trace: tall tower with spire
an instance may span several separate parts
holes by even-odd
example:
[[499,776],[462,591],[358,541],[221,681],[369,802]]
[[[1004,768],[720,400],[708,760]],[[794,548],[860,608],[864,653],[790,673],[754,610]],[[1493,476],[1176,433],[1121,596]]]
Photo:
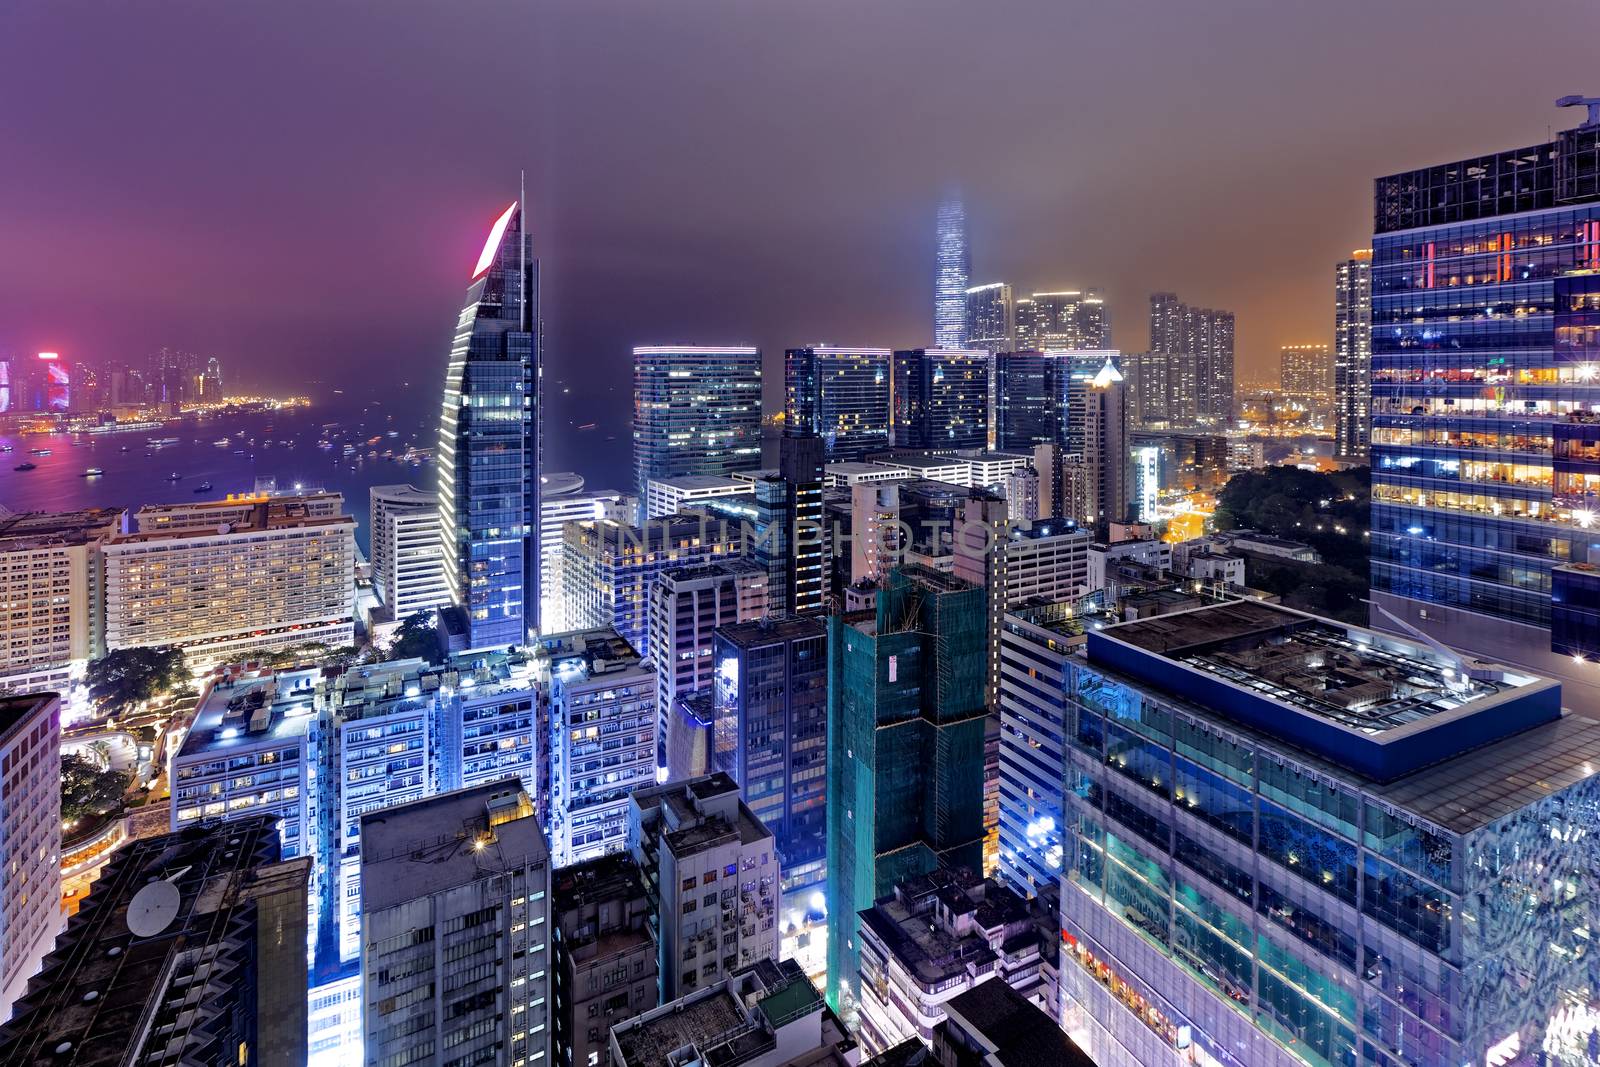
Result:
[[520,197],[497,217],[472,273],[448,358],[436,465],[444,568],[452,602],[445,622],[453,647],[471,650],[521,645],[538,626],[540,580],[538,538],[540,461],[538,269],[525,223],[524,201]]
[[936,348],[962,348],[965,340],[966,291],[969,285],[970,267],[964,207],[958,196],[950,196],[940,206],[937,217],[937,244],[934,335]]

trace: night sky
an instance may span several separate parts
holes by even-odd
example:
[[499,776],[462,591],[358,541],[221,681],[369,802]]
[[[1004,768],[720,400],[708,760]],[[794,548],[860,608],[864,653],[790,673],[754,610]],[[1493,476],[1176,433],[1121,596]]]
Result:
[[[503,4],[462,0],[8,0],[0,9],[0,348],[127,360],[166,344],[222,356],[237,382],[282,390],[413,386],[418,402],[434,403],[452,325],[477,248],[526,167],[534,229],[545,274],[546,366],[552,431],[571,418],[626,432],[629,346],[658,342],[757,343],[767,350],[771,386],[783,347],[813,341],[907,347],[930,341],[934,207],[944,189],[959,185],[967,201],[975,281],[1009,280],[1021,290],[1099,285],[1108,291],[1119,347],[1146,346],[1145,301],[1152,288],[1237,311],[1241,379],[1274,364],[1279,343],[1330,341],[1332,264],[1370,236],[1370,178],[1382,173],[1537,141],[1580,118],[1550,106],[1558,94],[1600,91],[1593,51],[1600,11],[1594,0],[1429,0],[1078,2],[1074,0],[562,0]],[[573,440],[556,432],[546,439],[553,466],[567,461]]]

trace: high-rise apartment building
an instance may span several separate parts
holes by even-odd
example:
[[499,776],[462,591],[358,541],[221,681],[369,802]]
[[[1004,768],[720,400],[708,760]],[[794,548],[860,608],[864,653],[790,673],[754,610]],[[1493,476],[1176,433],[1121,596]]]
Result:
[[759,468],[761,459],[762,360],[759,349],[750,347],[648,346],[634,348],[634,460],[637,490],[642,501],[647,498],[649,482],[691,475],[722,475]]
[[616,631],[606,628],[565,634],[544,639],[550,667],[550,786],[548,819],[551,853],[558,867],[620,851],[626,844],[629,793],[655,782],[657,762],[655,697],[656,673]]
[[0,872],[0,897],[0,1019],[12,1017],[13,1007],[51,949],[62,927],[60,701],[54,693],[0,696]]
[[1333,399],[1334,367],[1332,351],[1327,344],[1282,345],[1280,352],[1279,392],[1285,397],[1298,403],[1310,410],[1315,415],[1320,416],[1331,410]]
[[362,818],[362,980],[364,991],[365,1061],[368,1065],[401,1064],[495,1063],[513,1067],[532,1067],[550,1063],[551,871],[547,847],[530,799],[516,780],[510,779],[371,813]]
[[655,580],[650,596],[650,641],[656,673],[657,763],[666,768],[669,724],[676,702],[682,697],[711,687],[714,675],[713,636],[718,627],[759,619],[768,613],[768,570],[749,559],[735,558],[664,570]]
[[32,513],[0,517],[0,681],[0,690],[30,691],[45,688],[66,688],[75,666],[104,653],[102,549],[111,538],[128,530],[127,512],[117,509],[86,509],[67,513]]
[[1571,915],[1587,913],[1600,891],[1592,841],[1571,828],[1600,798],[1600,722],[1562,712],[1560,686],[1530,673],[1462,660],[1440,648],[1246,600],[1088,630],[1084,655],[1068,661],[1064,698],[1066,835],[1061,896],[1063,1025],[1097,1061],[1168,1065],[1190,1047],[1195,1059],[1264,1067],[1390,1060],[1428,1067],[1536,1059],[1581,1062],[1590,1039],[1569,1026],[1572,998],[1589,999],[1600,970]]
[[606,1062],[611,1028],[653,1009],[658,1005],[657,955],[648,900],[640,867],[625,854],[617,853],[555,870],[551,890],[551,922],[554,929],[551,1001],[553,1060],[564,1067],[588,1067]]
[[1600,145],[1600,124],[1561,132],[1553,141],[1380,178],[1376,183],[1372,284],[1372,588],[1374,604],[1450,645],[1499,661],[1517,662],[1588,688],[1600,680],[1568,658],[1548,655],[1552,570],[1556,565],[1600,561],[1593,534],[1600,501],[1600,458],[1591,421],[1600,409],[1596,307],[1600,305],[1600,191],[1590,168]]
[[829,617],[828,887],[828,999],[847,1017],[858,994],[856,916],[903,878],[946,866],[980,867],[982,859],[987,645],[986,590],[922,566],[910,565],[888,573],[878,593],[875,612]]
[[992,353],[1011,352],[1016,346],[1016,309],[1011,286],[1005,283],[995,282],[968,288],[965,292],[965,318],[963,347],[988,351]]
[[785,352],[786,426],[792,432],[820,435],[828,460],[856,461],[890,446],[890,349],[816,346]]
[[779,616],[723,626],[716,631],[712,661],[715,666],[711,767],[728,773],[741,787],[744,801],[775,837],[786,895],[808,893],[822,885],[826,875],[827,733],[828,667],[826,626],[819,620],[798,616]]
[[541,498],[540,550],[541,554],[541,602],[540,623],[541,633],[560,633],[576,627],[576,620],[569,620],[564,593],[564,529],[566,522],[596,521],[610,517],[633,522],[638,510],[625,502],[621,492],[605,489],[587,490],[577,474],[552,474],[546,476]]
[[1353,251],[1350,259],[1341,262],[1335,267],[1334,372],[1334,401],[1335,457],[1353,463],[1368,462],[1371,397],[1371,296],[1372,288],[1371,273],[1372,249]]
[[1082,390],[1081,449],[1088,489],[1089,521],[1095,524],[1123,521],[1129,517],[1132,500],[1132,468],[1124,383],[1111,358],[1107,358],[1101,368]]
[[649,659],[656,655],[649,642],[650,593],[657,576],[664,570],[739,555],[742,530],[737,522],[700,513],[688,513],[651,520],[639,527],[607,519],[566,525],[563,582],[569,623],[584,629],[610,627]]
[[988,438],[988,353],[979,350],[957,349],[919,349],[894,352],[891,382],[891,435],[893,444],[899,447],[945,450],[985,448]]
[[965,293],[969,285],[970,263],[964,206],[959,198],[953,197],[943,202],[938,209],[936,233],[937,238],[933,345],[940,348],[962,348],[965,343]]
[[271,818],[256,814],[232,821],[225,827],[201,827],[128,841],[113,854],[0,1035],[0,1061],[9,1064],[212,1064],[302,1067],[307,1061],[306,885],[311,859],[281,860]]
[[537,630],[541,583],[539,542],[542,451],[539,386],[541,357],[537,264],[520,199],[497,217],[474,269],[456,328],[446,370],[437,463],[443,568],[454,608],[449,628],[467,650],[524,644],[530,631]]
[[[1149,410],[1165,409],[1165,421],[1172,425],[1223,424],[1231,420],[1234,401],[1234,317],[1231,312],[1193,307],[1181,302],[1175,293],[1154,293],[1150,300],[1150,353],[1147,360],[1164,364],[1165,373],[1141,375]],[[1164,404],[1154,399],[1155,379],[1164,378],[1165,391]]]
[[1085,291],[1073,290],[1033,293],[1027,304],[1018,309],[1016,330],[1018,349],[1050,350],[1055,349],[1105,349],[1111,346],[1109,311],[1098,290],[1090,289]]
[[758,961],[777,958],[780,868],[775,838],[741,799],[739,787],[727,774],[719,772],[682,782],[659,785],[635,791],[629,802],[628,851],[646,874],[646,889],[657,918],[660,999],[663,1003],[713,984]]
[[441,608],[451,603],[440,546],[438,495],[406,485],[375,486],[370,489],[371,561],[374,588],[392,620],[400,623],[415,613]]
[[[354,518],[316,514],[298,497],[252,498],[242,509],[238,501],[215,501],[218,520],[207,528],[183,523],[150,529],[141,510],[139,532],[114,536],[101,547],[105,562],[105,642],[107,650],[151,646],[183,646],[191,667],[227,662],[253,652],[317,643],[344,647],[354,642],[355,570]],[[185,514],[204,515],[206,505],[193,505]]]

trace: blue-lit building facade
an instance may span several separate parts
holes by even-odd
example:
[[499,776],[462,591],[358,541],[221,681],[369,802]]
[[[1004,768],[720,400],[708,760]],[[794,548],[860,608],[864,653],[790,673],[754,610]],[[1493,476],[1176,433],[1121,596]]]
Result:
[[989,354],[981,350],[953,349],[918,349],[893,352],[891,383],[891,442],[898,447],[939,450],[980,449],[987,447],[989,398],[988,379]]
[[636,486],[641,503],[648,498],[648,483],[694,475],[720,476],[759,468],[761,459],[762,361],[759,349],[752,347],[648,346],[634,348],[634,410],[633,425]]
[[1578,678],[1555,656],[1536,657],[1549,646],[1553,568],[1600,558],[1600,432],[1594,423],[1600,404],[1600,127],[1577,128],[1546,143],[1377,179],[1371,275],[1372,587],[1376,604],[1456,647]]
[[437,465],[444,571],[455,610],[452,628],[466,649],[483,649],[522,644],[538,625],[539,556],[538,548],[540,472],[538,271],[520,202],[512,204],[496,219],[476,266],[455,331],[446,372]]
[[992,389],[992,446],[1000,451],[1029,450],[1041,444],[1059,444],[1061,440],[1061,392],[1059,381],[1060,357],[1040,351],[997,352],[991,361]]
[[710,769],[723,771],[740,784],[745,802],[775,836],[785,896],[818,889],[825,880],[827,843],[827,724],[828,682],[827,629],[821,620],[783,615],[718,628],[713,641],[714,695]]
[[785,360],[786,425],[791,431],[818,435],[822,440],[829,461],[857,461],[889,447],[891,353],[889,349],[818,347],[787,350]]
[[1462,671],[1460,663],[1423,645],[1245,600],[1089,631],[1084,655],[1069,661],[1065,683],[1062,1024],[1099,1063],[1278,1065],[1572,1065],[1589,1063],[1600,1003],[1600,962],[1588,942],[1600,908],[1594,821],[1600,810],[1600,722],[1562,714],[1557,683],[1501,668]]

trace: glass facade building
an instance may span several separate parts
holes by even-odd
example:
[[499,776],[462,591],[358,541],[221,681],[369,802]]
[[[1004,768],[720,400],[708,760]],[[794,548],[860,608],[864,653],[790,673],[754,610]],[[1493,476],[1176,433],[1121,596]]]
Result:
[[1108,308],[1098,289],[1034,292],[1026,305],[1018,308],[1016,315],[1017,347],[1039,349],[1100,349],[1110,347],[1110,317]]
[[874,612],[828,617],[828,929],[827,998],[848,1020],[858,996],[858,915],[905,878],[948,865],[981,869],[985,829],[983,819],[987,668],[986,590],[916,564],[891,571],[884,579]]
[[468,649],[521,645],[538,625],[540,555],[538,549],[540,476],[538,271],[520,202],[510,205],[494,223],[475,270],[456,328],[446,372],[437,463],[441,543],[450,598],[460,615]]
[[751,347],[649,347],[634,348],[634,444],[636,483],[641,502],[648,498],[648,482],[692,475],[719,476],[759,468],[761,457],[761,417],[762,363],[759,349]]
[[885,450],[889,446],[891,353],[889,349],[813,347],[787,350],[785,361],[786,421],[790,431],[820,435],[830,461],[859,461],[871,453]]
[[1058,377],[1059,358],[1042,351],[997,352],[991,361],[992,389],[991,422],[994,448],[1004,451],[1014,450],[1027,451],[1041,444],[1059,444],[1061,439],[1060,399],[1061,393]]
[[1600,549],[1595,520],[1600,501],[1600,456],[1591,422],[1600,408],[1600,202],[1595,159],[1600,156],[1600,128],[1578,128],[1547,143],[1380,178],[1376,181],[1374,241],[1371,266],[1372,584],[1375,602],[1454,645],[1561,670],[1536,658],[1551,623],[1552,569],[1596,559]]
[[940,450],[981,449],[987,446],[989,397],[988,378],[989,353],[980,350],[935,348],[896,351],[893,356],[891,383],[891,435],[894,446]]
[[1600,802],[1600,722],[1562,714],[1558,684],[1494,667],[1463,674],[1459,662],[1430,647],[1245,601],[1089,631],[1085,655],[1069,661],[1064,679],[1063,1025],[1100,1062],[1285,1067],[1296,1065],[1576,1064],[1589,1062],[1600,984],[1600,960],[1586,947],[1598,900],[1593,823]]
[[1357,463],[1367,463],[1370,431],[1371,375],[1371,248],[1354,251],[1351,258],[1338,264],[1335,269],[1334,402],[1335,458]]
[[965,293],[969,285],[970,265],[964,208],[959,198],[950,198],[940,205],[937,213],[934,343],[939,348],[958,348],[964,346],[966,300]]
[[820,620],[782,615],[718,628],[712,647],[715,667],[711,765],[739,782],[746,803],[776,838],[784,895],[806,893],[820,886],[826,877],[827,785],[827,629]]
[[964,347],[987,350],[992,353],[1008,352],[1016,348],[1016,310],[1011,286],[1005,283],[995,282],[968,288],[965,293],[965,334]]

